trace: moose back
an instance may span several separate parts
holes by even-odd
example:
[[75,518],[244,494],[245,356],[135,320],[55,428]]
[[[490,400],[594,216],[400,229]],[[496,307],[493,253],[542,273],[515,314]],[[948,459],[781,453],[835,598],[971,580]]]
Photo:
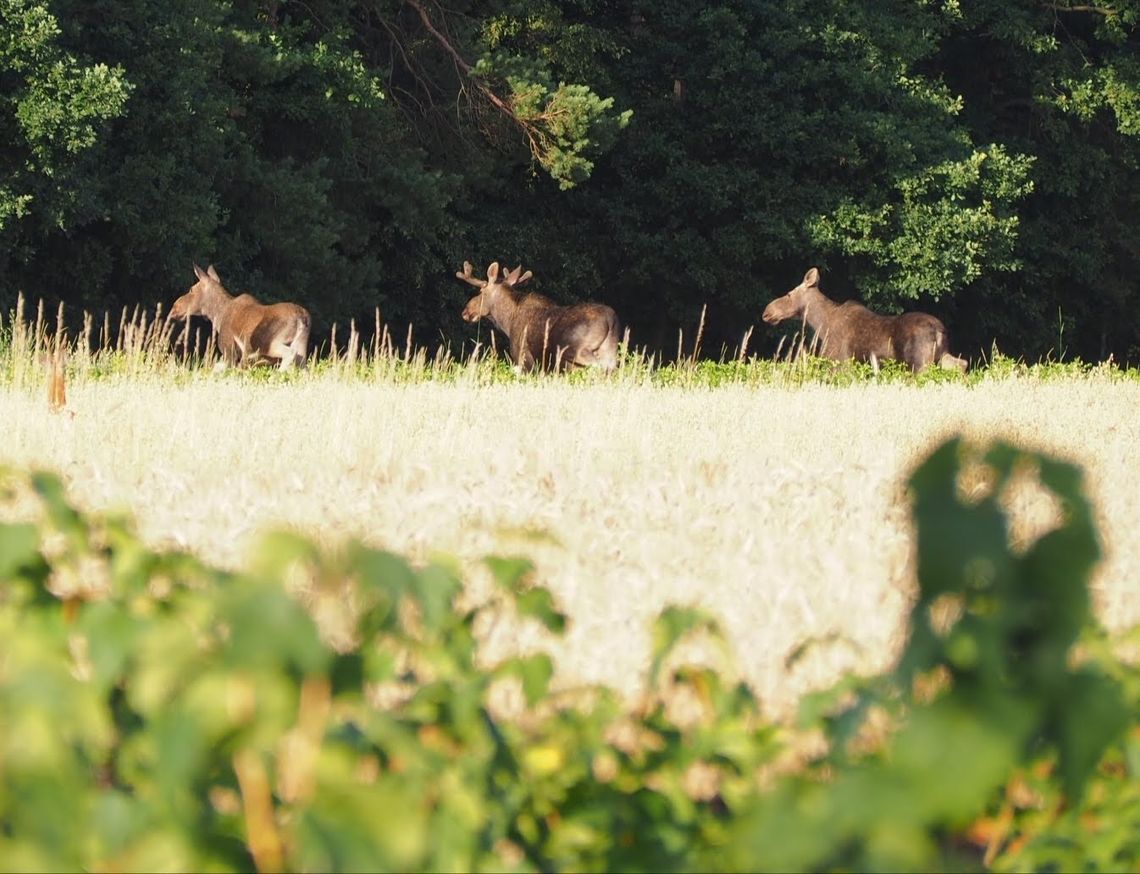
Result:
[[910,312],[892,316],[880,315],[853,301],[838,303],[825,296],[819,288],[819,270],[813,266],[807,271],[802,282],[786,294],[768,304],[761,316],[766,323],[775,324],[791,318],[800,318],[814,330],[818,352],[821,356],[835,360],[851,359],[870,362],[877,370],[879,360],[892,359],[904,362],[915,372],[933,363],[945,368],[965,371],[967,362],[949,353],[947,331],[940,319],[926,313]]
[[466,305],[461,316],[468,322],[476,322],[486,316],[508,339],[511,358],[517,368],[523,371],[552,368],[559,370],[575,366],[596,366],[608,371],[615,368],[618,360],[619,324],[615,311],[608,305],[584,302],[564,307],[539,294],[517,291],[533,276],[530,270],[523,272],[521,264],[511,271],[501,271],[498,261],[489,265],[486,280],[474,276],[471,263],[464,261],[463,272],[457,272],[455,276],[480,290]]

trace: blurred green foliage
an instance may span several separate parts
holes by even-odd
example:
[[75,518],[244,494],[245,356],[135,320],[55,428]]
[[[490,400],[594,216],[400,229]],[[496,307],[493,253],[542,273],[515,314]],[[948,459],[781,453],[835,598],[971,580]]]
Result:
[[[3,474],[0,564],[0,867],[6,870],[899,870],[1123,870],[1140,863],[1140,671],[1120,658],[1091,615],[1087,580],[1101,552],[1093,516],[1076,466],[1001,443],[982,449],[954,439],[937,448],[911,475],[919,580],[905,649],[896,669],[878,677],[850,677],[803,700],[798,729],[766,721],[747,686],[686,658],[678,645],[695,637],[725,647],[716,619],[692,608],[670,607],[655,622],[644,698],[632,705],[603,687],[556,689],[551,657],[536,650],[489,663],[479,652],[478,630],[487,620],[533,623],[556,636],[568,621],[525,559],[492,556],[483,562],[494,586],[476,599],[449,558],[421,567],[354,541],[326,551],[292,532],[269,532],[243,572],[218,571],[190,554],[147,548],[126,516],[86,514],[70,504],[60,478],[44,472]],[[1032,543],[1012,546],[1003,500],[1011,486],[1033,481],[1057,500],[1059,523]]]

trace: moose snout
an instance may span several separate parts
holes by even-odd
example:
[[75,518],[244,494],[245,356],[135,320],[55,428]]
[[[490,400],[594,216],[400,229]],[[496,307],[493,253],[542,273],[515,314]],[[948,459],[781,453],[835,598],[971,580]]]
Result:
[[764,310],[762,314],[762,319],[765,323],[772,324],[777,323],[782,320],[774,304],[769,304]]

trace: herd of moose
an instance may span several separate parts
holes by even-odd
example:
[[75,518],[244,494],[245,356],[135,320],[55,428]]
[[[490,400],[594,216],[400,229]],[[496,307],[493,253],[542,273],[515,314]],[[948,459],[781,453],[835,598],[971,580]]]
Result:
[[[489,265],[485,279],[475,276],[470,261],[455,276],[478,290],[462,311],[463,320],[474,323],[485,317],[508,338],[510,360],[519,371],[593,366],[612,371],[618,363],[620,321],[611,306],[589,302],[563,306],[542,295],[519,290],[533,277],[529,269],[502,270],[497,261]],[[761,317],[769,325],[795,318],[810,326],[815,336],[813,350],[831,360],[853,359],[870,363],[877,371],[879,360],[899,360],[916,372],[930,365],[965,371],[968,362],[949,353],[947,331],[940,320],[926,313],[909,312],[893,316],[880,315],[853,301],[838,303],[826,297],[819,287],[819,270],[812,266],[799,285],[767,305]],[[305,308],[295,303],[263,304],[247,293],[235,297],[226,290],[212,264],[205,270],[193,264],[197,282],[173,304],[167,319],[184,320],[199,314],[210,320],[224,364],[244,365],[276,362],[282,370],[305,363],[312,318]]]

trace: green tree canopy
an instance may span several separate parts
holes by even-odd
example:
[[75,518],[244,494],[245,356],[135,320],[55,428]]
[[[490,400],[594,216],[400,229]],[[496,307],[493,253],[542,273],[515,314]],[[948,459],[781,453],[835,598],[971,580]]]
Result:
[[[526,263],[538,289],[560,300],[601,299],[615,306],[637,345],[674,350],[679,328],[693,336],[702,307],[708,306],[705,352],[739,342],[768,299],[789,289],[810,265],[821,267],[825,292],[885,311],[919,308],[941,315],[964,354],[1071,355],[1140,359],[1133,219],[1140,110],[1136,23],[1140,2],[929,2],[925,0],[730,0],[696,5],[673,0],[462,0],[444,5],[434,0],[193,0],[173,5],[137,0],[1,0],[0,5],[0,307],[10,308],[17,292],[96,311],[169,300],[190,283],[190,262],[213,262],[233,289],[309,305],[320,337],[333,321],[371,324],[375,307],[394,328],[413,323],[419,342],[463,344],[471,335],[458,317],[466,290],[452,278],[461,261]],[[771,352],[780,333],[762,326],[752,349]]]

